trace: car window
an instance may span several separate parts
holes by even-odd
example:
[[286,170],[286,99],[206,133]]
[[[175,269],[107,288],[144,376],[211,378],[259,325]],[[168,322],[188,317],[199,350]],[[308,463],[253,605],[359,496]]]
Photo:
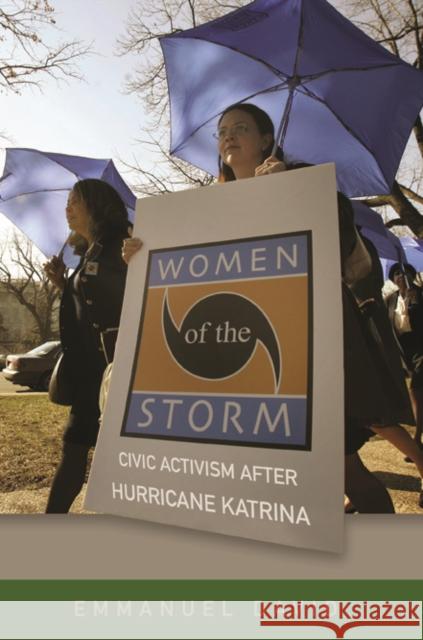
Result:
[[58,345],[59,344],[55,341],[50,341],[52,342],[47,342],[29,351],[28,354],[33,355],[39,356],[46,355],[57,349]]

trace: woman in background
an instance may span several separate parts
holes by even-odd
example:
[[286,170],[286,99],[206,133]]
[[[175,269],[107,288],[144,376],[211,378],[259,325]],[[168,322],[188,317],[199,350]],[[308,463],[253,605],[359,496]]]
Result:
[[410,379],[410,394],[416,421],[415,442],[422,450],[423,446],[421,441],[423,426],[423,288],[415,283],[417,272],[411,264],[402,264],[396,263],[391,266],[389,273],[389,278],[399,289],[388,296],[385,302],[387,306],[389,319],[398,341],[405,366],[407,375]]
[[57,469],[50,492],[46,513],[67,513],[85,481],[89,449],[95,446],[99,428],[99,393],[103,372],[113,353],[105,354],[105,338],[112,334],[116,337],[121,313],[127,268],[121,254],[122,241],[127,235],[130,224],[125,206],[119,194],[106,182],[95,179],[86,179],[76,183],[70,193],[66,209],[66,217],[72,233],[72,243],[81,259],[78,266],[69,278],[65,278],[65,267],[61,258],[53,257],[45,266],[45,271],[51,281],[63,291],[60,310],[60,330],[66,378],[72,394],[72,404],[64,435],[62,459]]

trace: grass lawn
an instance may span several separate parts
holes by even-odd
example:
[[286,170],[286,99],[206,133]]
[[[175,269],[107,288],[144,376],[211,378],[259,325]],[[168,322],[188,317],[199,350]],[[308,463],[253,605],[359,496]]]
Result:
[[49,401],[47,395],[36,395],[32,397],[27,395],[19,397],[9,396],[0,398],[0,446],[1,454],[0,477],[0,492],[8,492],[26,489],[39,489],[50,485],[61,454],[63,428],[70,408],[54,405]]
[[[69,408],[55,405],[49,402],[47,395],[11,396],[0,397],[0,491],[3,495],[4,508],[3,513],[43,512],[49,488],[61,455],[63,428],[66,422]],[[368,468],[378,476],[391,493],[397,513],[414,513],[422,515],[423,511],[417,504],[420,487],[420,479],[415,465],[404,463],[404,456],[390,444],[379,437],[375,437],[360,450],[360,455]],[[36,504],[30,504],[31,491],[23,496],[19,493],[35,489],[42,489],[40,498]],[[12,492],[15,492],[17,507],[13,502]]]

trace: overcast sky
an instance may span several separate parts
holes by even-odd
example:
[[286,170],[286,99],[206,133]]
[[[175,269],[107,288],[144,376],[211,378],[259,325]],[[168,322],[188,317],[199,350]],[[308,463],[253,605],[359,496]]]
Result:
[[[94,54],[81,59],[80,69],[85,78],[83,82],[70,80],[59,84],[52,79],[44,79],[42,92],[35,88],[24,89],[21,95],[1,93],[0,108],[0,129],[5,131],[11,139],[10,146],[33,148],[55,152],[101,158],[113,158],[120,169],[119,159],[131,161],[135,158],[150,169],[148,156],[142,156],[136,138],[146,138],[142,134],[145,119],[140,101],[135,96],[124,94],[124,80],[133,69],[137,60],[136,56],[116,57],[116,39],[125,32],[125,22],[131,8],[136,4],[136,0],[51,0],[55,10],[55,19],[61,31],[54,34],[49,28],[47,39],[68,40],[79,39],[87,43],[92,42]],[[416,166],[417,151],[413,137],[409,154],[410,167]],[[0,213],[0,236],[6,233],[5,217]],[[4,153],[0,149],[0,173],[3,169]],[[337,7],[342,9],[341,0],[332,0]],[[123,172],[124,177],[130,182],[131,176]],[[150,3],[156,0],[143,0]]]
[[131,152],[131,142],[135,136],[142,121],[142,110],[136,97],[123,94],[124,77],[132,68],[135,58],[115,56],[116,38],[124,32],[124,24],[134,0],[57,0],[53,3],[56,9],[55,18],[63,33],[56,33],[57,38],[69,40],[77,38],[87,43],[92,41],[96,54],[82,58],[79,65],[86,82],[71,81],[58,83],[51,79],[43,82],[43,93],[36,89],[24,89],[21,95],[7,94],[2,96],[0,104],[0,119],[3,129],[13,138],[13,146],[25,146],[66,153],[104,157],[118,154],[125,155]]
[[[34,87],[23,90],[21,95],[2,94],[0,102],[0,127],[11,139],[10,144],[1,141],[2,146],[26,147],[61,153],[103,158],[112,158],[118,162],[119,157],[129,161],[135,156],[141,160],[139,147],[133,141],[139,137],[144,118],[141,104],[134,95],[125,95],[123,87],[125,77],[133,68],[136,58],[132,56],[118,57],[114,55],[116,48],[116,38],[124,32],[126,17],[136,0],[53,0],[56,21],[62,32],[53,36],[61,40],[72,40],[76,38],[92,44],[96,54],[81,59],[80,69],[85,77],[85,82],[73,81],[57,83],[51,79],[44,80],[42,93]],[[0,233],[5,233],[4,216],[0,214]],[[3,172],[4,152],[0,154],[0,171]],[[49,29],[49,42],[52,35]]]

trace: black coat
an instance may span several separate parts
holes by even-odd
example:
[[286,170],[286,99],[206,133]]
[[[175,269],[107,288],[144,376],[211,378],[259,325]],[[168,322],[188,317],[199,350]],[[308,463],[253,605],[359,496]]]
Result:
[[[368,275],[348,286],[343,281],[344,355],[345,383],[345,405],[346,421],[361,428],[376,425],[387,425],[401,422],[413,425],[414,420],[402,368],[400,353],[391,329],[381,293],[383,282],[383,275],[377,253],[372,243],[365,238],[361,237],[373,264]],[[349,256],[354,249],[357,239],[350,202],[340,194],[339,203],[341,254],[342,268],[344,269]]]
[[[104,370],[107,363],[113,356],[112,352],[105,356],[102,337],[107,336],[109,330],[114,330],[114,337],[116,337],[119,324],[123,300],[127,267],[121,256],[122,237],[107,242],[97,241],[81,259],[79,264],[66,283],[61,301],[60,312],[60,335],[65,358],[73,375],[80,375],[84,367]],[[77,281],[77,295],[75,295],[75,285]]]
[[73,396],[72,405],[64,435],[65,441],[91,446],[95,445],[99,428],[99,392],[103,374],[107,363],[113,356],[112,352],[105,357],[102,338],[109,329],[113,329],[116,338],[119,324],[123,300],[127,268],[121,256],[122,237],[117,237],[108,241],[103,240],[95,243],[82,258],[78,266],[66,283],[62,297],[60,311],[60,328],[65,368]]
[[416,298],[415,302],[410,302],[407,307],[411,331],[400,334],[396,334],[394,318],[399,295],[399,291],[393,292],[386,300],[389,319],[403,358],[404,364],[409,376],[411,377],[411,388],[423,388],[423,289],[414,285],[411,288],[415,291]]

